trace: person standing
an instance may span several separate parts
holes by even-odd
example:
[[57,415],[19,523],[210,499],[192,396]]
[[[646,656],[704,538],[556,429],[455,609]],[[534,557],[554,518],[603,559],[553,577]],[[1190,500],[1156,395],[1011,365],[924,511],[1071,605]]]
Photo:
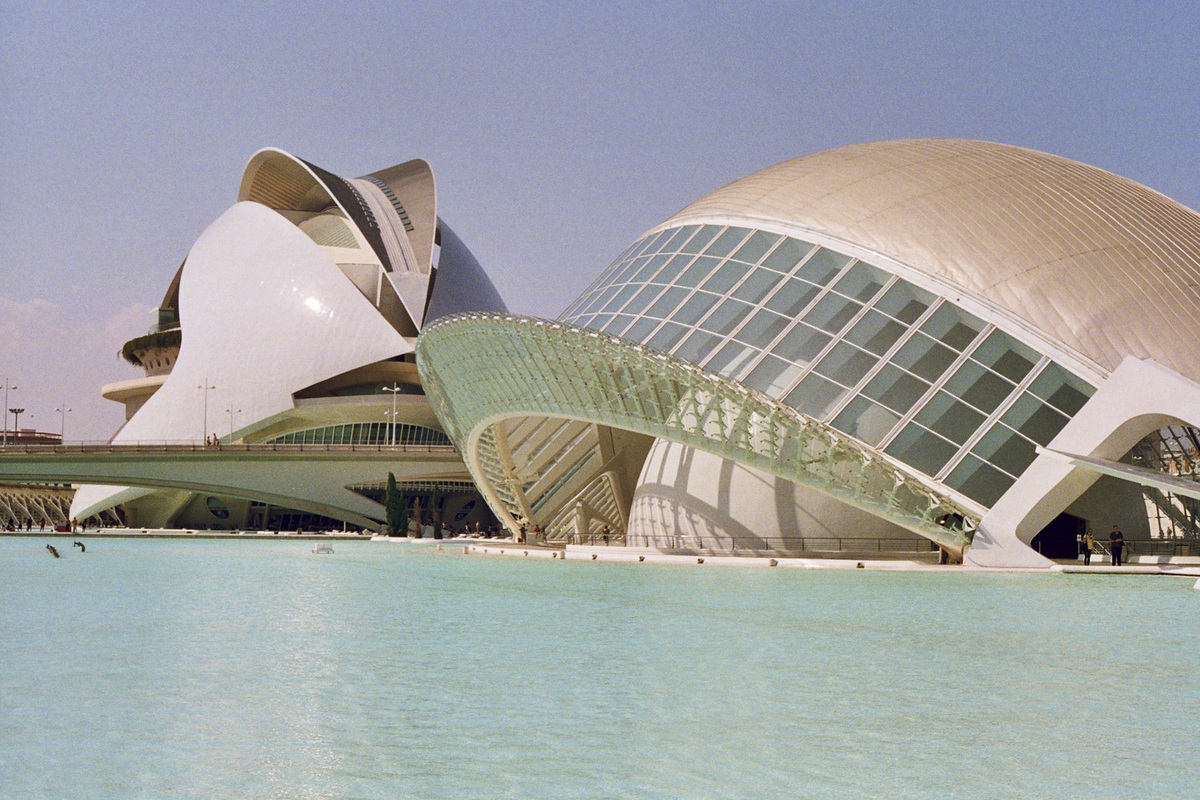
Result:
[[1112,532],[1110,534],[1110,546],[1112,557],[1112,566],[1121,566],[1122,562],[1122,552],[1125,544],[1122,533],[1119,528],[1119,526],[1114,524]]
[[1085,565],[1090,565],[1091,556],[1095,546],[1095,542],[1092,529],[1089,526],[1083,536],[1082,547],[1083,556]]

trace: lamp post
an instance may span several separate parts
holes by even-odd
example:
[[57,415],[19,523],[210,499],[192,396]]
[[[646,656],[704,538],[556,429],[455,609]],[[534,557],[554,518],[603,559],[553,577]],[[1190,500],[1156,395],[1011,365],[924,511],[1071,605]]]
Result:
[[10,408],[8,411],[14,415],[14,436],[19,438],[19,418],[20,414],[24,413],[25,409],[23,408]]
[[66,406],[65,401],[60,407],[55,409],[56,412],[60,413],[60,444],[65,442],[65,415],[72,412],[74,410]]
[[[15,390],[19,387],[9,384],[8,378],[5,378],[4,383],[4,408],[8,409],[8,392],[11,390]],[[3,430],[3,444],[7,446],[7,414],[4,415]]]
[[237,413],[241,413],[241,409],[233,409],[232,406],[224,410],[229,414],[230,420],[230,435],[229,433],[230,443],[233,439],[234,423],[234,415]]
[[207,417],[207,399],[209,390],[215,389],[216,385],[210,385],[206,376],[202,385],[198,385],[197,388],[203,390],[203,417],[202,438],[207,444],[208,440],[208,436],[207,432],[208,428]]
[[401,392],[401,388],[398,383],[393,383],[393,387],[384,387],[383,391],[388,392],[392,394],[392,405],[391,420],[389,432],[389,446],[395,446],[395,427],[396,405],[396,396]]

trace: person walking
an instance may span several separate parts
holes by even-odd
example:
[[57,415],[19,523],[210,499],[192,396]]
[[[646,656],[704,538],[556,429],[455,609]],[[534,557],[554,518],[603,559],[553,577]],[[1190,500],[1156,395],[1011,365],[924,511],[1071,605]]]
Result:
[[1120,531],[1119,526],[1114,524],[1112,532],[1110,534],[1110,545],[1112,561],[1113,566],[1122,566],[1122,552],[1125,544],[1122,532]]
[[1083,556],[1085,565],[1090,565],[1091,556],[1095,546],[1095,541],[1092,529],[1089,526],[1083,536],[1082,547]]

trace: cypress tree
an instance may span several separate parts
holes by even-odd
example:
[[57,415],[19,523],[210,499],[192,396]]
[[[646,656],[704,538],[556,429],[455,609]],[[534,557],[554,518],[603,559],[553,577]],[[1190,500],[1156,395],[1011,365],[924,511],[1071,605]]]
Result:
[[384,503],[388,536],[394,537],[407,533],[407,516],[403,498],[398,491],[397,484],[393,473],[389,471],[384,498]]

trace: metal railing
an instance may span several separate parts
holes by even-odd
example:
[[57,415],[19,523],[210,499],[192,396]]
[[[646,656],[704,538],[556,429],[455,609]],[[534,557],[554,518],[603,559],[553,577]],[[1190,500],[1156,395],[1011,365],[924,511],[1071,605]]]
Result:
[[219,443],[215,444],[189,440],[181,441],[164,440],[125,442],[84,441],[58,444],[16,444],[0,445],[0,455],[36,455],[149,454],[201,452],[214,454],[231,453],[337,453],[354,452],[459,454],[452,445],[427,445],[407,444],[390,445],[383,443],[364,444],[262,443]]

